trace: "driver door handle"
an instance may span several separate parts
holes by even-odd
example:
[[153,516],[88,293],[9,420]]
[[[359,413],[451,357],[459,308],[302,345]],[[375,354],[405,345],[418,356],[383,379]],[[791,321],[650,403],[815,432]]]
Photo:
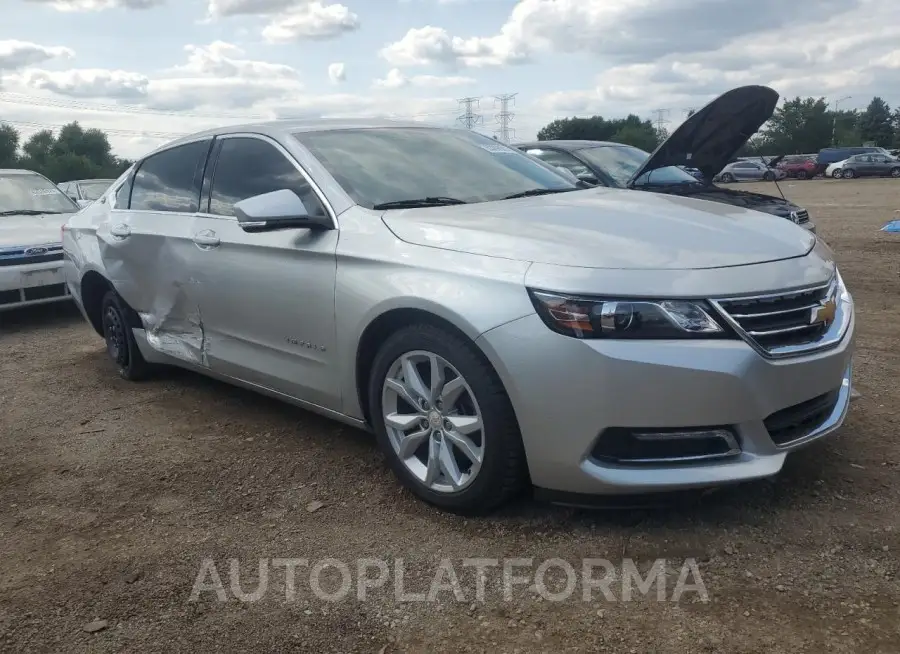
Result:
[[207,249],[214,248],[220,245],[220,239],[213,230],[202,230],[202,231],[195,233],[193,237],[193,242],[202,249]]
[[122,223],[120,223],[115,225],[110,228],[110,234],[115,237],[119,239],[123,239],[127,238],[131,235],[131,231],[129,225]]

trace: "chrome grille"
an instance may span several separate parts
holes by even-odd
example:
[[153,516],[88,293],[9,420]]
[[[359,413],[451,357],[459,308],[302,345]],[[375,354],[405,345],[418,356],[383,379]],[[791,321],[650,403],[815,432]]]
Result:
[[824,337],[830,325],[822,311],[827,301],[835,299],[837,280],[837,276],[830,283],[816,287],[779,294],[718,300],[715,304],[751,340],[762,349],[769,352],[779,348],[814,344]]

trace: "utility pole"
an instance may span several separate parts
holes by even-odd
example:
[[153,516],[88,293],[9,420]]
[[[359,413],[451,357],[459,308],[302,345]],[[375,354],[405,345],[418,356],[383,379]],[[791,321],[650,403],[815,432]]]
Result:
[[495,105],[499,102],[500,106],[500,112],[495,115],[499,128],[495,133],[503,143],[510,143],[510,135],[514,136],[515,130],[510,128],[509,125],[516,114],[509,111],[510,101],[514,104],[517,93],[499,95],[494,97]]
[[458,100],[460,106],[464,108],[464,113],[458,117],[458,121],[462,123],[467,129],[471,130],[476,125],[483,123],[483,116],[474,112],[480,105],[480,98],[476,97],[467,97]]

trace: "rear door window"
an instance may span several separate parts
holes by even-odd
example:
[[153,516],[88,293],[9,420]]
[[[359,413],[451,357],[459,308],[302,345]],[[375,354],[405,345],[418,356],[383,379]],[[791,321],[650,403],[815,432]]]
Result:
[[181,145],[150,156],[142,162],[133,180],[131,194],[130,209],[139,210],[194,213],[199,210],[200,189],[202,177],[202,163],[208,152],[210,140],[204,140]]

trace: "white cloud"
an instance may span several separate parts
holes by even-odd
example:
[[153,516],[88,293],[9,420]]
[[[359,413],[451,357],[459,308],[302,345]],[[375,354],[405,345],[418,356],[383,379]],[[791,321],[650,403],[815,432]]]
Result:
[[337,84],[346,81],[346,68],[344,63],[335,62],[337,63],[331,63],[328,67],[328,77],[332,84]]
[[91,69],[83,69],[63,71],[49,71],[34,69],[25,72],[20,79],[27,86],[75,98],[113,98],[133,101],[146,97],[150,80],[146,76],[136,73],[119,70]]
[[373,81],[373,87],[384,89],[396,89],[411,86],[436,89],[441,88],[448,88],[472,84],[476,82],[475,78],[459,76],[447,76],[425,75],[406,76],[397,68],[392,68],[383,79],[377,79]]
[[785,4],[778,0],[757,0],[751,3],[725,3],[713,0],[525,0],[520,0],[497,33],[487,36],[452,37],[445,29],[431,26],[410,29],[403,38],[384,47],[380,54],[390,63],[397,66],[436,64],[462,65],[470,67],[497,66],[526,63],[542,52],[572,53],[579,52],[596,54],[624,63],[694,52],[714,51],[738,36],[759,33],[784,26],[816,22],[818,17],[853,11],[869,0],[818,0],[815,13],[803,4]]
[[283,12],[306,3],[307,0],[208,0],[207,8],[209,16],[216,17],[225,17],[243,15],[269,15]]
[[27,66],[31,66],[45,62],[52,59],[70,59],[75,56],[74,51],[68,48],[59,46],[44,46],[29,42],[14,40],[0,40],[0,71],[18,70]]
[[49,5],[58,11],[65,12],[82,12],[99,11],[113,8],[136,9],[147,9],[164,5],[167,0],[26,0],[26,2],[36,3]]
[[263,30],[262,35],[265,40],[271,43],[282,43],[306,39],[317,40],[331,39],[358,29],[360,25],[359,17],[342,4],[323,4],[319,2],[311,2],[283,14],[277,15]]

